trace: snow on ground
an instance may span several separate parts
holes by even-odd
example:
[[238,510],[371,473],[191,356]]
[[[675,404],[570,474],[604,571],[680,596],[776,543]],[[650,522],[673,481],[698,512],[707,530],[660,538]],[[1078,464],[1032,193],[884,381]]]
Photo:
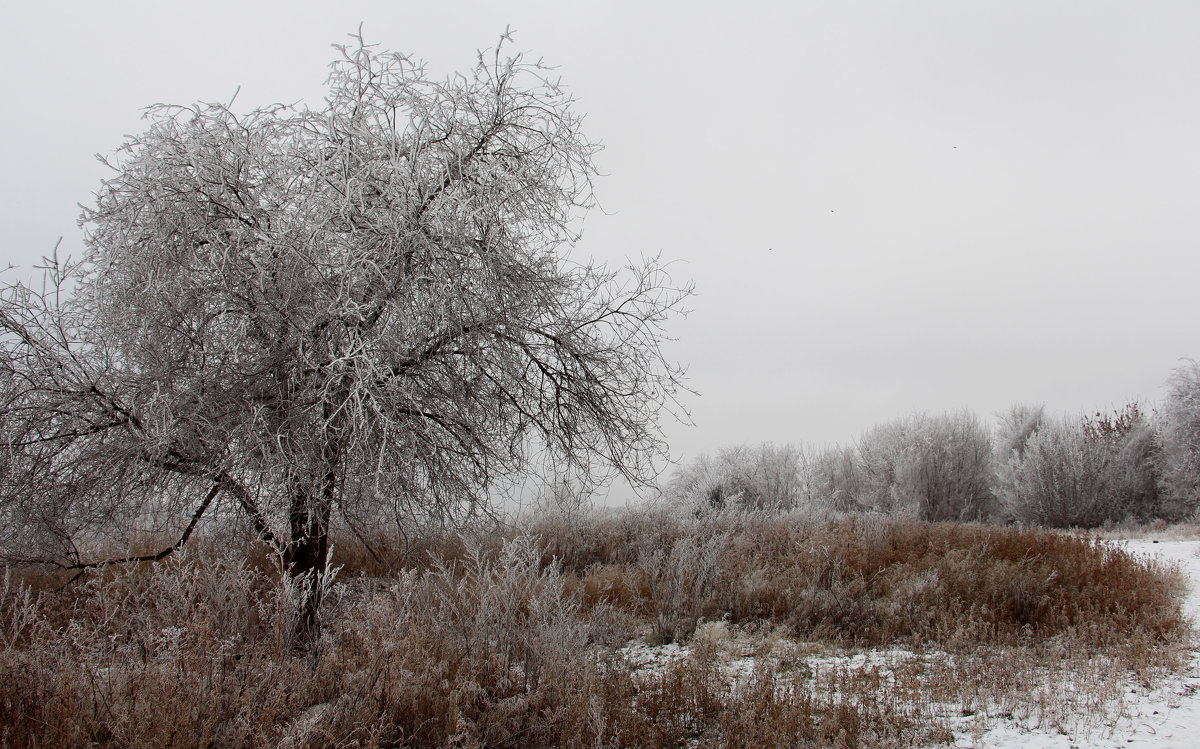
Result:
[[[1082,749],[1086,747],[1130,747],[1136,749],[1188,749],[1200,746],[1200,651],[1195,649],[1184,672],[1169,678],[1152,689],[1130,680],[1123,697],[1102,726],[1095,723],[1095,717],[1083,716],[1075,730],[1065,730],[1055,727],[1031,728],[1032,716],[1008,717],[977,715],[956,718],[950,705],[943,714],[955,736],[955,747],[979,749]],[[1146,539],[1111,541],[1136,554],[1179,565],[1190,584],[1183,610],[1195,622],[1200,620],[1200,540],[1156,540]],[[841,654],[810,655],[806,660],[813,669],[844,667],[856,670],[871,664],[887,667],[911,659],[938,657],[930,653],[916,654],[902,649]],[[632,642],[620,651],[636,672],[653,673],[688,655],[692,648],[677,644],[654,646]],[[735,644],[722,670],[738,679],[748,678],[754,669],[754,658],[747,652],[738,652]],[[700,626],[714,628],[706,635],[723,641],[728,635],[720,622]]]
[[[1075,747],[1113,747],[1189,749],[1200,746],[1200,652],[1194,651],[1184,672],[1149,691],[1131,682],[1119,717],[1113,725],[1102,730],[1091,731],[1085,736],[1072,736],[1053,730],[1031,730],[1012,720],[993,722],[982,732],[956,732],[956,746],[992,749],[1069,749]],[[1184,604],[1185,613],[1194,621],[1200,619],[1200,543],[1194,540],[1173,540],[1155,541],[1150,538],[1112,542],[1123,546],[1130,552],[1178,564],[1191,584]]]

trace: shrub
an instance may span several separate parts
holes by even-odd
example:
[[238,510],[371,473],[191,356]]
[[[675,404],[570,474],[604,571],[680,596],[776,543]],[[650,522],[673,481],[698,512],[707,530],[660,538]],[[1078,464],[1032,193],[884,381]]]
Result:
[[[1046,640],[1070,634],[1072,627],[1086,623],[1114,643],[1140,632],[1160,637],[1182,624],[1177,604],[1150,566],[1088,540],[1047,531],[861,516],[828,519],[761,513],[712,513],[700,519],[649,513],[596,520],[571,539],[583,539],[588,555],[565,557],[562,571],[581,588],[646,619],[656,640],[687,636],[700,618],[786,626],[803,638],[863,645],[899,643],[948,647],[957,642],[1003,644],[1031,636]],[[553,538],[561,529],[533,526],[550,548],[561,548]],[[1127,617],[1136,610],[1141,618],[1136,624]]]
[[1081,426],[1086,440],[1108,450],[1106,485],[1109,495],[1103,498],[1110,520],[1150,520],[1158,518],[1177,520],[1162,503],[1159,490],[1158,451],[1155,425],[1144,415],[1138,403],[1132,402],[1109,414],[1099,412],[1083,419]]
[[860,498],[865,490],[865,477],[855,446],[840,446],[836,445],[809,452],[804,468],[805,504],[811,508],[821,507],[836,513],[847,513],[862,509]]
[[1023,451],[1013,453],[1003,471],[1000,495],[1005,514],[1009,520],[1021,523],[1054,527],[1095,527],[1107,520],[1105,502],[1108,452],[1103,445],[1086,440],[1077,420],[1064,420],[1045,422],[1026,442]]
[[1032,406],[1024,404],[1015,404],[1006,412],[998,414],[998,421],[995,431],[995,453],[1000,463],[1006,462],[1013,453],[1022,454],[1029,439],[1039,428],[1045,419],[1043,406]]
[[998,471],[998,492],[1005,517],[1012,521],[1056,527],[1091,527],[1130,519],[1147,520],[1170,514],[1160,501],[1157,471],[1157,446],[1153,428],[1135,402],[1108,414],[1099,413],[1081,419],[1039,420],[1031,433],[1021,439],[1019,447],[1013,447]]
[[748,509],[786,510],[796,507],[802,496],[802,474],[803,456],[800,450],[790,445],[776,446],[770,442],[754,447],[744,445],[722,449],[713,457],[702,454],[690,464],[679,468],[666,488],[665,496],[670,503],[699,512],[726,507]]
[[909,514],[932,521],[985,519],[994,512],[992,448],[989,434],[975,415],[965,411],[934,416],[918,414],[877,427],[863,436],[857,448],[865,484],[858,503],[866,509],[887,513]]

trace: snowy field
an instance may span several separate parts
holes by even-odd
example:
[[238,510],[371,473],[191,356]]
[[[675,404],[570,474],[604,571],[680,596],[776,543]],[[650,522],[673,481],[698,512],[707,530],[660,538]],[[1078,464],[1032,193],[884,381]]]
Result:
[[[1069,749],[1089,747],[1200,748],[1200,653],[1195,648],[1184,671],[1159,682],[1152,689],[1132,679],[1122,688],[1120,697],[1101,709],[1063,721],[1060,709],[1052,720],[1040,720],[1037,710],[1038,690],[1055,691],[1056,686],[1032,685],[1026,705],[998,715],[964,710],[957,704],[933,705],[929,712],[941,716],[954,734],[954,747],[984,749]],[[748,646],[719,622],[701,625],[691,645],[668,644],[661,647],[632,642],[621,651],[636,672],[651,673],[688,656],[697,642],[704,642],[721,653],[722,670],[737,681],[748,679],[756,664]],[[1135,554],[1178,565],[1190,583],[1183,609],[1193,622],[1200,620],[1200,540],[1155,540],[1151,538],[1110,541]],[[916,653],[899,648],[842,654],[810,652],[801,658],[812,675],[837,669],[857,671],[872,667],[885,674],[912,664],[950,657],[936,652]]]
[[[1015,720],[994,719],[985,727],[951,726],[956,728],[956,746],[995,749],[1068,749],[1075,747],[1120,747],[1189,749],[1200,746],[1200,655],[1194,651],[1184,673],[1150,691],[1131,681],[1117,716],[1109,726],[1084,727],[1078,736],[1054,730],[1031,729]],[[1185,602],[1185,610],[1194,623],[1200,612],[1200,540],[1154,540],[1148,538],[1113,542],[1122,545],[1131,552],[1178,564],[1191,583]]]

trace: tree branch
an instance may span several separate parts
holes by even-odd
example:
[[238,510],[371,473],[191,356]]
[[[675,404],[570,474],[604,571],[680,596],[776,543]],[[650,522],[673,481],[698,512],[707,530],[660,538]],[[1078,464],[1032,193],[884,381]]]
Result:
[[147,562],[159,562],[180,548],[187,542],[204,513],[221,490],[222,486],[219,481],[215,481],[207,494],[193,514],[189,523],[177,541],[170,546],[154,554],[123,557],[69,565],[64,568],[78,570],[78,573],[60,587],[60,591],[70,585],[89,569],[96,569],[116,564]]

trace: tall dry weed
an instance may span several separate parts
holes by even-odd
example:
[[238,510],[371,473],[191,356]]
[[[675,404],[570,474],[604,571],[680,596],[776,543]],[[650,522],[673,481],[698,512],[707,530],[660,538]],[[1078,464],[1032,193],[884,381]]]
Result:
[[[1088,692],[1070,705],[1040,708],[1055,720],[1096,700],[1114,700],[1119,675],[1140,669],[1151,679],[1186,635],[1174,573],[1087,539],[1033,531],[870,518],[817,519],[754,513],[713,513],[701,519],[634,513],[504,533],[431,539],[418,565],[403,550],[340,573],[327,594],[322,646],[314,655],[297,655],[289,642],[295,605],[270,559],[245,560],[214,544],[186,552],[162,564],[104,570],[60,591],[33,589],[6,575],[0,600],[0,741],[13,746],[370,746],[905,746],[946,740],[943,720],[925,704],[952,704],[959,710],[1018,709],[1022,686],[1055,663],[1074,664]],[[873,646],[918,653],[897,664],[825,667],[787,643],[808,647]],[[645,669],[622,649],[629,639],[691,641],[691,654],[668,666]],[[729,665],[744,632],[764,632],[749,672]]]

